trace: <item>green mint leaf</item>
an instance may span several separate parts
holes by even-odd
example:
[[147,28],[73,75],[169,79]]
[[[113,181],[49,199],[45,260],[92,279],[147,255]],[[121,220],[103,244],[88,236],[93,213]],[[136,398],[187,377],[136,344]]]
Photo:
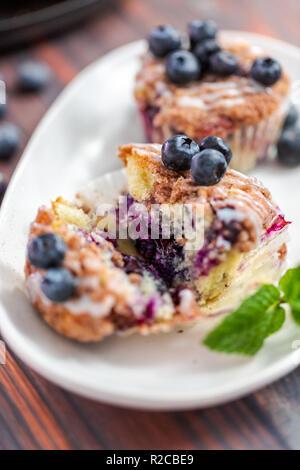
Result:
[[289,303],[291,311],[292,316],[295,322],[299,325],[300,325],[300,302],[298,301],[290,301]]
[[240,307],[229,315],[211,332],[206,337],[203,342],[207,346],[213,350],[226,353],[236,353],[248,355],[254,355],[262,346],[266,338],[280,329],[285,319],[285,311],[280,305],[280,291],[274,285],[263,285],[258,289],[256,293],[244,300]]
[[296,323],[300,325],[300,266],[288,270],[281,279],[279,283],[280,288],[284,294],[284,299],[290,306],[292,315]]

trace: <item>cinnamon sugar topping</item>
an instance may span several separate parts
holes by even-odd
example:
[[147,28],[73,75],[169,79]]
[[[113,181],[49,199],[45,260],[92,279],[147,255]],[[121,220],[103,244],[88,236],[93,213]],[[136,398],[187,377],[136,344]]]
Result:
[[278,214],[278,209],[272,199],[269,191],[255,178],[245,176],[229,168],[222,180],[216,185],[207,187],[198,185],[193,182],[189,171],[180,174],[166,168],[161,161],[161,146],[148,144],[129,144],[119,147],[119,156],[126,167],[130,158],[135,159],[137,168],[142,168],[153,176],[153,183],[150,196],[151,202],[162,204],[189,203],[195,202],[204,204],[206,216],[212,215],[218,210],[225,207],[233,208],[243,214],[244,218],[243,225],[248,235],[241,235],[241,252],[251,249],[265,231],[271,226],[274,219]]

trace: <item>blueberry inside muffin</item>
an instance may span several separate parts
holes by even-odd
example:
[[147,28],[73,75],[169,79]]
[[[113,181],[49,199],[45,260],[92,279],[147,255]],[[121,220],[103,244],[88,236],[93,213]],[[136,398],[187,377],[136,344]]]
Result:
[[190,321],[198,315],[198,310],[190,290],[184,286],[174,293],[168,289],[167,284],[157,270],[135,253],[122,253],[117,246],[117,242],[97,227],[97,217],[94,211],[87,211],[58,197],[51,208],[41,207],[35,220],[31,225],[25,271],[27,287],[31,301],[44,319],[53,329],[70,338],[84,342],[97,341],[116,332],[137,331],[144,335],[153,332],[169,330],[172,326]]
[[[282,272],[286,255],[287,223],[278,207],[273,201],[269,192],[259,181],[227,168],[225,146],[221,171],[221,176],[215,171],[223,157],[216,149],[205,149],[195,154],[191,160],[191,169],[177,172],[165,166],[162,156],[164,146],[149,144],[130,144],[119,148],[119,155],[126,167],[129,194],[132,201],[142,202],[150,208],[151,204],[170,205],[186,204],[191,207],[200,204],[203,209],[203,243],[199,249],[191,250],[184,238],[177,239],[175,235],[168,240],[134,240],[136,248],[167,280],[173,286],[184,284],[192,290],[202,313],[215,314],[219,311],[233,308],[251,291],[261,284],[276,281]],[[205,160],[207,170],[203,170],[201,159]],[[197,179],[200,171],[202,171],[201,180]],[[210,167],[206,164],[211,157]],[[216,161],[215,153],[219,154]]]

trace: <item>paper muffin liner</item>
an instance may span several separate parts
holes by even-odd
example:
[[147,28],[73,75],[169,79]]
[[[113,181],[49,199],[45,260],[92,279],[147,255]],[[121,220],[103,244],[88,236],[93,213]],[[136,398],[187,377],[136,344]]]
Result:
[[228,143],[231,148],[233,155],[230,165],[231,168],[246,174],[259,164],[269,158],[273,157],[275,153],[275,146],[279,137],[289,104],[285,101],[274,113],[267,118],[254,125],[245,125],[236,130],[227,140]]
[[[267,118],[254,125],[243,125],[225,139],[231,148],[233,156],[229,167],[246,174],[260,163],[275,155],[275,147],[281,131],[283,122],[288,109],[289,100],[285,99],[278,109]],[[169,126],[153,127],[153,112],[148,110],[140,109],[140,112],[144,126],[146,137],[149,143],[161,143],[175,133]],[[198,139],[194,137],[196,141],[201,140],[203,136]]]

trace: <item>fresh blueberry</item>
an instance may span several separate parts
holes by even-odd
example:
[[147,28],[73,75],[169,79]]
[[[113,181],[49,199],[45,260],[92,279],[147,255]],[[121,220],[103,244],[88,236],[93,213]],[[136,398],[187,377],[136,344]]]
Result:
[[184,171],[190,169],[192,157],[199,152],[199,148],[198,144],[188,137],[184,135],[175,135],[166,140],[162,146],[162,160],[165,167],[172,170],[177,172]]
[[188,51],[184,50],[181,50],[170,53],[166,60],[166,71],[167,75],[171,82],[178,84],[185,84],[194,80],[200,77],[201,73],[201,66],[198,60],[195,55]]
[[32,61],[26,61],[19,67],[18,72],[18,77],[19,87],[22,91],[29,92],[35,92],[40,91],[46,87],[50,81],[51,77],[51,73],[50,68],[46,64],[38,62]]
[[1,202],[4,196],[5,192],[7,188],[7,184],[3,174],[1,172],[0,175],[0,202]]
[[209,65],[210,71],[218,75],[229,75],[234,74],[238,71],[239,67],[236,57],[232,54],[223,50],[213,54],[209,58]]
[[193,179],[197,185],[204,186],[211,186],[217,184],[223,177],[226,172],[227,168],[227,163],[225,158],[223,154],[217,150],[211,149],[205,149],[194,156],[192,160],[191,167],[191,174]]
[[266,86],[271,86],[277,82],[281,78],[282,70],[280,64],[275,59],[268,57],[260,57],[254,61],[250,70],[250,76],[255,80]]
[[0,125],[0,159],[5,161],[10,159],[18,147],[20,142],[20,133],[18,128],[12,124],[7,123]]
[[157,27],[150,33],[149,40],[149,47],[154,56],[159,57],[165,57],[169,53],[178,49],[180,49],[182,40],[181,41],[181,36],[179,32],[170,25],[163,25]]
[[196,44],[194,49],[193,51],[194,53],[200,61],[202,65],[208,63],[209,57],[211,55],[219,51],[220,51],[220,47],[217,42],[213,39],[208,39]]
[[300,165],[300,128],[290,128],[283,131],[277,144],[278,158],[281,163],[287,166],[293,167],[294,166]]
[[200,42],[206,39],[213,39],[217,36],[218,28],[215,22],[210,20],[205,21],[197,20],[193,20],[189,25],[189,35],[192,48],[193,47],[194,47],[196,43]]
[[0,103],[0,119],[5,115],[6,111],[6,104],[2,103]]
[[221,138],[217,136],[208,136],[202,140],[199,145],[200,151],[204,150],[205,149],[212,149],[217,150],[223,154],[225,158],[228,166],[230,162],[232,157],[232,152],[230,148],[226,142]]
[[30,243],[28,249],[28,258],[31,264],[39,268],[44,268],[55,267],[60,266],[64,258],[67,248],[65,243],[60,235],[51,233],[47,233],[38,236],[33,239]]
[[298,120],[298,118],[299,116],[297,107],[293,104],[290,107],[286,117],[283,125],[283,129],[286,129],[294,126]]
[[77,285],[76,279],[70,271],[66,269],[62,268],[50,268],[46,273],[41,283],[41,289],[44,294],[51,300],[57,303],[67,301],[75,292]]

